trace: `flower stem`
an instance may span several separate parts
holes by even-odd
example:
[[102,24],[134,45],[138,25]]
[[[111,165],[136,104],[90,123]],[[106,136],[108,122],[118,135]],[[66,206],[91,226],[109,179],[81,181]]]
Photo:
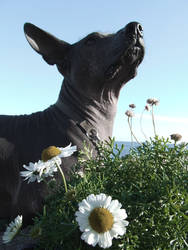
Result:
[[139,143],[141,146],[141,144],[137,139],[133,132],[130,121],[129,116],[128,119],[128,123],[131,133],[132,137],[133,136],[137,143]]
[[[133,134],[131,132],[131,149],[133,145]],[[130,129],[132,132],[132,118],[131,116],[130,127],[131,127]]]
[[142,120],[145,109],[142,111],[142,113],[140,117],[140,127],[141,131],[144,136],[146,140],[148,139],[145,133],[144,132],[142,124]]
[[152,104],[152,112],[151,110],[152,114],[152,120],[154,131],[154,135],[157,136],[156,131],[155,123],[154,119],[154,115],[153,106]]
[[67,185],[65,177],[63,172],[61,168],[57,162],[56,165],[58,168],[61,174],[64,185],[65,189],[66,194],[68,190],[67,188]]
[[43,210],[43,216],[46,216],[46,205],[44,205]]

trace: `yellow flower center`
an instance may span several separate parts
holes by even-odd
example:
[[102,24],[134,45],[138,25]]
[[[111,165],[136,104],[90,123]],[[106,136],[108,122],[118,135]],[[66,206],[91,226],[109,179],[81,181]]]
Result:
[[89,222],[92,229],[99,233],[103,233],[108,231],[112,228],[114,221],[113,215],[108,210],[104,208],[98,208],[100,207],[93,209],[89,216]]
[[53,146],[49,146],[49,147],[43,150],[41,156],[42,161],[46,162],[47,161],[60,154],[61,153],[60,149],[56,148],[58,147]]

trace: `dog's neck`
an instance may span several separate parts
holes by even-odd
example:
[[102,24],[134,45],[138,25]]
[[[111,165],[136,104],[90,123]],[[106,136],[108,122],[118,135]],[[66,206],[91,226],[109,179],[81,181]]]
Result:
[[87,128],[94,128],[98,133],[99,138],[102,140],[108,140],[112,135],[114,120],[116,114],[117,100],[116,98],[112,100],[100,100],[96,100],[93,98],[80,93],[79,91],[72,87],[66,79],[64,79],[59,96],[58,100],[55,105],[64,113],[73,120],[79,124],[87,123]]

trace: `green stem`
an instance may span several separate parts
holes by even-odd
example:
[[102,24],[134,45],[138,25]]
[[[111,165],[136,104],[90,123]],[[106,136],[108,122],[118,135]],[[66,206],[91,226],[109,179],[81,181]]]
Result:
[[65,189],[65,193],[66,192],[68,191],[67,186],[66,180],[63,172],[60,166],[58,166],[60,165],[56,163],[56,165],[58,168],[61,174],[64,185]]
[[133,136],[137,143],[139,143],[141,146],[141,144],[137,139],[133,132],[130,122],[129,117],[128,118],[128,123],[131,133],[132,137]]
[[46,205],[44,205],[43,210],[43,216],[46,216]]

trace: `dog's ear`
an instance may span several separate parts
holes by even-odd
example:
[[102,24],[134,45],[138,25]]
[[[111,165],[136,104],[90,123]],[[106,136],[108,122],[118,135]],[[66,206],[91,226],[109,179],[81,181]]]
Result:
[[29,23],[25,23],[24,28],[24,32],[27,40],[31,46],[37,53],[41,54],[46,62],[51,65],[58,64],[62,62],[64,57],[70,48],[71,46],[70,44],[60,40],[47,32],[39,28],[34,25]]

